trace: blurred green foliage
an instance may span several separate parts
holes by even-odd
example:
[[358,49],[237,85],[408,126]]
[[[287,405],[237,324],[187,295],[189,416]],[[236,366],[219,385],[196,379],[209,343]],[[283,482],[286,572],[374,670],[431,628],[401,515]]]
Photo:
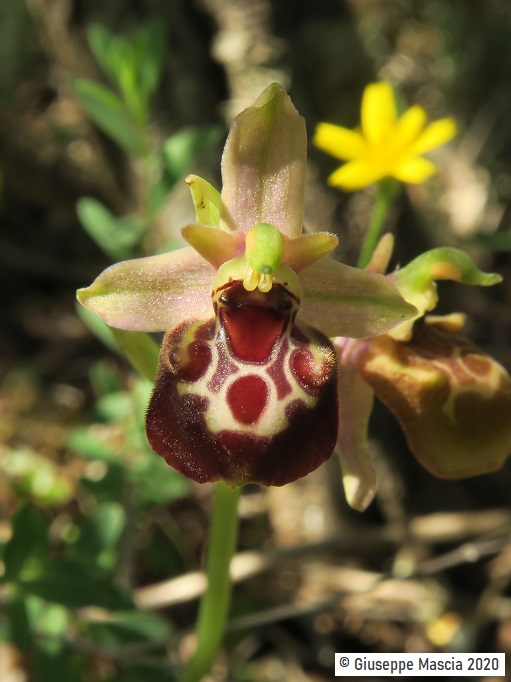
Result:
[[[0,254],[6,294],[0,344],[8,339],[0,397],[0,500],[4,517],[0,522],[0,647],[9,642],[16,651],[15,675],[22,669],[30,682],[154,682],[174,680],[170,665],[193,617],[194,605],[149,614],[135,607],[136,588],[196,569],[205,513],[192,534],[177,512],[201,514],[206,503],[148,447],[142,423],[159,346],[147,335],[115,333],[82,308],[81,319],[106,346],[103,353],[77,328],[73,307],[73,287],[85,285],[105,264],[91,243],[95,242],[111,261],[140,256],[177,245],[155,236],[177,182],[203,160],[226,131],[216,125],[177,127],[188,121],[216,121],[221,104],[242,94],[251,74],[283,73],[292,85],[292,96],[311,130],[318,119],[356,126],[361,89],[376,77],[392,79],[409,102],[425,104],[431,116],[456,115],[461,133],[444,165],[447,172],[422,192],[410,192],[400,210],[399,242],[411,251],[444,243],[482,245],[484,258],[510,249],[511,141],[511,11],[506,0],[478,3],[408,0],[338,3],[271,3],[274,23],[269,36],[279,44],[278,56],[263,43],[243,54],[247,23],[223,27],[194,2],[149,3],[162,9],[162,20],[143,21],[149,9],[144,4],[2,0],[0,6],[0,173],[2,189]],[[336,643],[386,650],[416,642],[430,646],[421,626],[406,615],[398,624],[388,611],[375,622],[354,608],[353,617],[340,616],[318,632],[312,619],[250,630],[233,660],[233,679],[268,679],[287,657],[291,680],[305,659],[315,668]],[[398,518],[405,524],[422,513],[507,505],[510,470],[465,484],[435,481],[419,472],[385,413],[375,434],[389,456],[385,475],[390,497],[356,521],[356,534],[362,537],[367,523]],[[328,194],[334,210],[323,211],[324,194],[313,195],[309,212],[319,230],[341,226],[343,249],[365,229],[371,196]],[[496,288],[497,304],[472,292],[466,308],[482,340],[495,346],[509,367],[509,287]],[[443,572],[438,583],[449,592],[449,605],[470,633],[488,585],[485,566],[475,561],[470,570]],[[265,573],[258,593],[236,593],[232,613],[253,613],[294,599],[289,583],[308,579],[298,560],[285,580]],[[373,570],[396,560],[405,546],[375,555],[343,549],[334,561]],[[278,523],[262,515],[245,523],[243,542],[253,535],[258,548],[278,543]],[[97,80],[68,77],[84,52],[83,34],[101,71]],[[486,651],[506,640],[509,623],[483,620]],[[89,18],[119,27],[139,27],[122,36],[96,23],[83,30]],[[277,668],[257,671],[256,651],[263,649]],[[452,225],[480,194],[483,200],[454,233]],[[312,165],[317,164],[321,186],[328,170],[312,149]],[[76,111],[76,101],[100,135],[93,136]],[[507,254],[497,254],[498,270],[509,275]],[[72,208],[78,195],[78,217],[88,235],[79,233]],[[135,378],[119,355],[127,356],[143,378]],[[451,197],[452,209],[447,217],[439,200]],[[342,529],[352,530],[353,516],[342,517]],[[327,680],[331,670],[329,657],[321,668]],[[67,62],[69,48],[62,36],[78,49]],[[298,591],[298,609],[306,596],[306,587]],[[287,529],[285,542],[293,542],[293,529]],[[286,490],[287,515],[293,490]],[[105,183],[104,167],[115,179]],[[421,545],[420,559],[432,549]],[[312,571],[321,575],[319,557]]]
[[114,35],[103,25],[92,24],[87,31],[88,42],[92,53],[113,87],[108,87],[89,79],[77,78],[73,80],[73,89],[78,102],[94,124],[116,143],[129,155],[138,160],[142,187],[142,203],[139,215],[116,217],[99,201],[86,197],[79,199],[77,207],[79,219],[89,234],[112,260],[122,260],[141,254],[139,246],[165,202],[174,185],[181,180],[201,153],[218,142],[223,132],[219,126],[185,127],[158,145],[152,138],[151,125],[151,102],[159,85],[163,69],[165,33],[161,21],[154,19],[145,23],[130,37]]
[[[4,569],[0,585],[6,604],[0,635],[33,660],[33,680],[81,680],[95,653],[112,658],[123,671],[122,676],[104,679],[135,679],[140,673],[140,659],[150,652],[153,664],[141,680],[169,679],[166,645],[171,632],[169,622],[162,616],[137,610],[127,585],[122,579],[122,545],[129,547],[125,561],[144,566],[144,551],[138,558],[132,547],[141,521],[160,506],[189,495],[189,483],[150,451],[145,437],[144,414],[152,383],[145,379],[134,379],[129,389],[122,388],[123,378],[108,362],[100,361],[91,367],[91,382],[97,398],[95,411],[97,422],[70,430],[67,449],[83,461],[82,472],[73,485],[59,474],[56,466],[33,453],[22,451],[11,451],[2,465],[20,502],[12,521],[12,535],[0,549]],[[86,613],[88,607],[103,609],[108,616]],[[52,510],[56,508],[62,510],[55,519]]]

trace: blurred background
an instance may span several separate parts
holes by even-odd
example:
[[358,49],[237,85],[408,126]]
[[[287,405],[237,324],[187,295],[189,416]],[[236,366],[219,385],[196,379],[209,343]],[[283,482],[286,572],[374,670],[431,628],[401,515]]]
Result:
[[[122,358],[108,329],[75,307],[75,289],[89,284],[111,262],[180,247],[179,228],[195,217],[184,175],[193,171],[220,187],[219,163],[229,121],[272,81],[283,83],[307,123],[309,137],[320,120],[355,128],[364,86],[377,79],[390,80],[407,102],[423,105],[432,120],[451,114],[458,122],[459,136],[432,156],[441,170],[432,181],[402,191],[387,224],[397,237],[395,263],[404,263],[425,249],[447,244],[467,250],[483,269],[502,273],[505,282],[489,290],[442,283],[440,312],[462,311],[468,314],[468,335],[509,370],[511,361],[511,7],[506,0],[467,1],[409,0],[2,0],[0,7],[0,233],[0,678],[4,682],[156,682],[173,679],[189,651],[202,583],[200,577],[212,489],[186,481],[152,453],[145,439],[143,420],[151,388]],[[356,513],[345,504],[338,463],[334,459],[306,478],[278,490],[247,486],[240,501],[241,532],[233,569],[236,582],[227,641],[210,679],[271,682],[333,679],[333,652],[511,651],[510,463],[500,473],[457,482],[436,480],[416,463],[393,416],[378,404],[371,421],[371,448],[381,481],[377,498],[365,514]],[[373,189],[348,195],[325,184],[336,162],[311,147],[306,204],[307,229],[336,231],[340,239],[338,258],[354,265],[374,200]]]

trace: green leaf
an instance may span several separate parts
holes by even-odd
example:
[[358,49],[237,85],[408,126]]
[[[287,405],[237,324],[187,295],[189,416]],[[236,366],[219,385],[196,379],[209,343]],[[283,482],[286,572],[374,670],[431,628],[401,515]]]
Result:
[[163,22],[159,19],[152,19],[140,27],[133,40],[133,44],[135,49],[138,54],[138,65],[137,81],[139,87],[143,92],[147,102],[156,89],[160,81],[162,72],[165,40],[165,32]]
[[124,390],[101,397],[98,401],[96,405],[97,412],[102,420],[111,423],[126,421],[125,420],[133,414],[133,403],[130,394]]
[[116,393],[122,390],[122,384],[119,370],[113,366],[112,362],[107,360],[101,360],[94,363],[89,370],[89,379],[95,395],[98,399],[111,394]]
[[109,502],[113,499],[119,499],[125,490],[126,480],[126,472],[121,461],[114,463],[110,463],[104,472],[99,472],[99,478],[91,478],[83,477],[80,481],[81,487],[95,498],[98,503]]
[[76,312],[82,321],[89,329],[106,347],[119,354],[119,349],[112,332],[112,328],[105,323],[99,316],[82,305],[76,305]]
[[150,335],[144,332],[140,332],[128,331],[120,329],[112,328],[112,332],[114,337],[126,358],[139,373],[151,381],[155,380],[160,350],[159,345],[154,341]]
[[218,143],[222,137],[223,131],[220,126],[209,125],[200,127],[186,127],[180,130],[165,141],[163,148],[164,161],[167,169],[175,181],[179,179],[189,171],[191,166],[202,152]]
[[77,203],[77,212],[81,223],[88,233],[107,255],[111,256],[113,260],[119,260],[133,257],[133,247],[139,242],[146,232],[146,224],[136,216],[115,217],[102,203],[92,198],[81,198]]
[[80,527],[80,535],[77,541],[69,550],[74,557],[85,562],[92,560],[99,567],[103,569],[113,569],[116,559],[115,550],[118,544],[126,522],[124,510],[117,502],[106,502],[99,505],[90,516],[86,518]]
[[83,656],[74,652],[64,649],[55,652],[49,651],[44,648],[40,647],[37,651],[35,658],[32,665],[32,675],[31,679],[38,682],[82,682],[85,678],[85,660]]
[[8,622],[9,641],[21,652],[27,651],[30,647],[32,643],[32,638],[30,618],[27,608],[26,601],[18,592],[14,592],[9,597],[6,609],[6,614]]
[[31,503],[23,504],[17,511],[12,522],[12,535],[4,550],[4,562],[5,568],[3,581],[18,580],[26,567],[37,562],[46,551],[48,543],[48,522]]
[[[91,331],[109,348],[118,353],[122,353],[137,371],[143,376],[154,382],[160,349],[158,345],[147,332],[130,332],[108,326],[98,315],[81,305],[77,305],[77,311],[79,316]],[[96,384],[92,385],[97,388]]]
[[93,461],[99,460],[108,464],[117,463],[119,459],[118,453],[107,444],[100,440],[89,427],[77,427],[70,432],[67,442],[67,446],[72,450],[84,458]]
[[[32,613],[33,629],[37,632],[40,637],[40,646],[46,653],[54,655],[58,654],[62,648],[62,641],[69,629],[70,621],[70,617],[67,609],[58,604],[50,604],[40,600],[37,597],[29,596],[27,601],[32,600],[31,609]],[[38,599],[38,604],[34,603]]]
[[6,475],[13,489],[20,495],[28,497],[41,505],[65,504],[73,496],[73,487],[69,479],[61,473],[53,461],[36,453],[28,447],[20,446],[6,451],[0,462],[0,474]]
[[71,608],[83,608],[89,606],[99,606],[112,610],[125,610],[132,607],[132,602],[128,594],[124,593],[111,582],[109,575],[92,564],[85,564],[75,560],[65,558],[51,561],[43,566],[37,578],[21,581],[20,584],[27,593],[35,595],[47,601]]
[[107,88],[90,80],[81,78],[73,80],[73,90],[80,104],[91,119],[98,127],[128,152],[136,156],[145,156],[146,148],[138,127],[132,118],[126,106],[116,94]]
[[154,666],[136,664],[122,666],[123,669],[120,675],[108,680],[108,682],[141,682],[142,679],[145,682],[176,682],[176,678],[169,670],[168,660],[162,659],[160,669]]
[[163,459],[148,451],[145,455],[140,456],[133,465],[132,472],[133,481],[137,483],[136,491],[141,503],[150,506],[168,503],[173,500],[181,499],[187,496],[190,490],[189,480],[167,465]]
[[492,252],[500,252],[511,251],[511,232],[507,231],[500,231],[492,234],[481,234],[477,235],[475,240],[478,244],[483,246]]
[[94,23],[87,26],[87,38],[90,49],[99,65],[108,76],[113,76],[112,65],[109,56],[109,49],[112,38],[112,34],[106,26]]
[[165,618],[159,614],[141,611],[117,612],[109,622],[94,622],[89,625],[89,630],[93,639],[103,646],[118,646],[130,642],[143,641],[154,642],[155,646],[160,646],[168,640],[171,634],[171,630],[169,624]]

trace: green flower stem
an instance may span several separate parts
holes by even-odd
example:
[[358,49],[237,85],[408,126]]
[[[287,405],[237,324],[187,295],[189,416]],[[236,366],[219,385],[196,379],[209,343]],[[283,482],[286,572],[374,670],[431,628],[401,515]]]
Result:
[[357,266],[362,269],[368,265],[370,261],[379,239],[392,202],[397,193],[399,186],[397,182],[389,178],[380,181],[377,185],[377,194],[370,225],[364,239],[358,261]]
[[[200,606],[196,634],[197,644],[195,652],[185,668],[182,682],[199,682],[210,669],[222,641],[229,611],[231,591],[229,567],[236,544],[238,532],[238,522],[237,505],[240,488],[231,489],[221,481],[216,484],[214,495],[206,566],[207,584]],[[155,378],[158,358],[158,347],[148,334],[111,329],[117,343],[135,368],[143,375],[152,380]]]
[[196,632],[197,644],[194,654],[186,666],[181,682],[199,682],[211,667],[222,641],[230,605],[231,588],[229,571],[230,563],[237,541],[238,524],[237,503],[239,495],[239,488],[231,489],[221,481],[216,484],[215,490],[206,567],[208,583],[200,605]]

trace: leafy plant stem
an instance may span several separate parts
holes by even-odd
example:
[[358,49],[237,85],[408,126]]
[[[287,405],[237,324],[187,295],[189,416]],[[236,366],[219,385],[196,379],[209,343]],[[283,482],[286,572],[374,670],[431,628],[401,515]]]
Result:
[[237,503],[239,495],[239,488],[231,489],[221,481],[216,484],[213,504],[206,569],[207,579],[207,586],[200,605],[196,634],[197,640],[196,650],[185,668],[181,682],[199,682],[210,669],[223,638],[230,604],[231,588],[229,570],[231,558],[235,548],[238,531]]
[[379,181],[377,185],[377,194],[370,224],[364,239],[357,264],[357,267],[364,268],[368,265],[379,239],[392,202],[397,193],[399,186],[397,182],[390,178]]

